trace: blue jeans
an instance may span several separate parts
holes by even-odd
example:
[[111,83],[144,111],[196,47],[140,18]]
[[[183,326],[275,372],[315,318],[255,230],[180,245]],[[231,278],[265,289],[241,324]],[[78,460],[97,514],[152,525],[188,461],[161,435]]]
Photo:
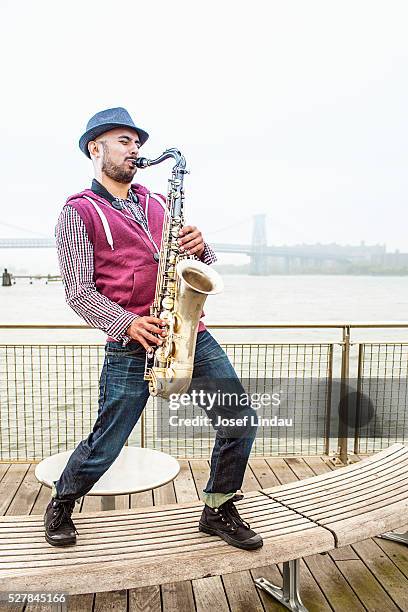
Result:
[[[98,415],[92,431],[87,438],[81,441],[75,449],[58,481],[54,482],[58,499],[73,500],[85,496],[116,459],[139,419],[149,397],[148,382],[143,380],[145,361],[145,351],[139,343],[131,341],[125,348],[118,342],[107,342],[105,350],[106,354],[100,378]],[[232,493],[241,488],[243,477],[257,429],[251,420],[256,418],[256,413],[250,406],[243,409],[233,405],[226,406],[216,405],[216,417],[231,419],[234,415],[247,416],[247,425],[239,428],[215,427],[216,435],[211,460],[211,467],[209,480],[204,491],[208,493]],[[245,392],[239,379],[225,352],[209,332],[205,330],[198,333],[194,362],[193,381],[206,380],[214,387],[219,379],[219,387],[227,388],[228,392],[235,391],[238,395]]]

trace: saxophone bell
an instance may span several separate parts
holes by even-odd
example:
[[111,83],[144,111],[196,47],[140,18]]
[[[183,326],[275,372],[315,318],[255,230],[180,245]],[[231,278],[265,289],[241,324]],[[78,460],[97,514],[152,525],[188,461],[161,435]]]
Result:
[[167,400],[173,394],[183,393],[187,390],[191,382],[194,365],[194,359],[198,328],[203,306],[207,296],[219,293],[223,290],[223,282],[218,272],[207,265],[180,252],[177,241],[180,229],[184,224],[184,197],[183,180],[186,173],[186,160],[178,149],[173,148],[165,150],[157,159],[134,158],[135,167],[144,168],[158,164],[170,158],[175,161],[169,183],[166,204],[167,214],[164,219],[154,302],[150,308],[151,315],[165,319],[168,326],[168,332],[163,344],[146,353],[146,358],[144,380],[149,381],[149,393]]

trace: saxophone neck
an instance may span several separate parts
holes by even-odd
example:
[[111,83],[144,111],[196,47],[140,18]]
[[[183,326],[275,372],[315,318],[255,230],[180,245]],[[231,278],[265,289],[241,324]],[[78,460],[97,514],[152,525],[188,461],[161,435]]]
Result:
[[186,166],[186,162],[185,158],[179,150],[175,148],[170,148],[163,152],[161,155],[154,159],[149,159],[142,157],[136,159],[135,163],[138,168],[145,168],[149,166],[157,165],[166,160],[171,158],[175,160],[175,164],[173,168],[173,172],[176,171],[181,174],[187,173]]

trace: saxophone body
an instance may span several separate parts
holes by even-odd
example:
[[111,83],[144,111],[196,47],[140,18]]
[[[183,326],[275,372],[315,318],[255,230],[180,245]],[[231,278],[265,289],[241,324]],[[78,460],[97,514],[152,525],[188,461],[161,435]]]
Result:
[[204,303],[208,295],[217,294],[223,290],[223,282],[219,274],[209,266],[180,251],[178,243],[179,233],[184,224],[184,192],[183,188],[184,176],[187,172],[185,158],[177,149],[168,149],[156,159],[137,158],[136,165],[141,168],[160,163],[172,157],[175,161],[169,182],[162,236],[154,301],[150,308],[150,315],[166,320],[167,326],[167,334],[161,346],[153,347],[151,352],[146,353],[144,380],[149,381],[149,391],[151,395],[169,399],[170,395],[183,393],[188,389],[192,377],[198,325]]

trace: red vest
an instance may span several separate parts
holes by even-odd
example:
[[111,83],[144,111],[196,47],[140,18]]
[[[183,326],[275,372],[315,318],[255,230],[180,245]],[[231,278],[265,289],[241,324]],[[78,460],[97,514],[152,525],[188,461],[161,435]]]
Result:
[[[143,316],[149,315],[155,292],[158,263],[154,259],[154,255],[157,251],[155,245],[160,249],[164,214],[164,198],[151,193],[142,185],[132,184],[132,190],[139,196],[139,202],[144,210],[153,242],[141,225],[128,212],[115,210],[108,201],[88,189],[69,198],[65,205],[72,206],[77,211],[84,223],[90,240],[94,248],[94,282],[99,292],[128,311]],[[198,332],[205,329],[204,323],[199,321]]]

